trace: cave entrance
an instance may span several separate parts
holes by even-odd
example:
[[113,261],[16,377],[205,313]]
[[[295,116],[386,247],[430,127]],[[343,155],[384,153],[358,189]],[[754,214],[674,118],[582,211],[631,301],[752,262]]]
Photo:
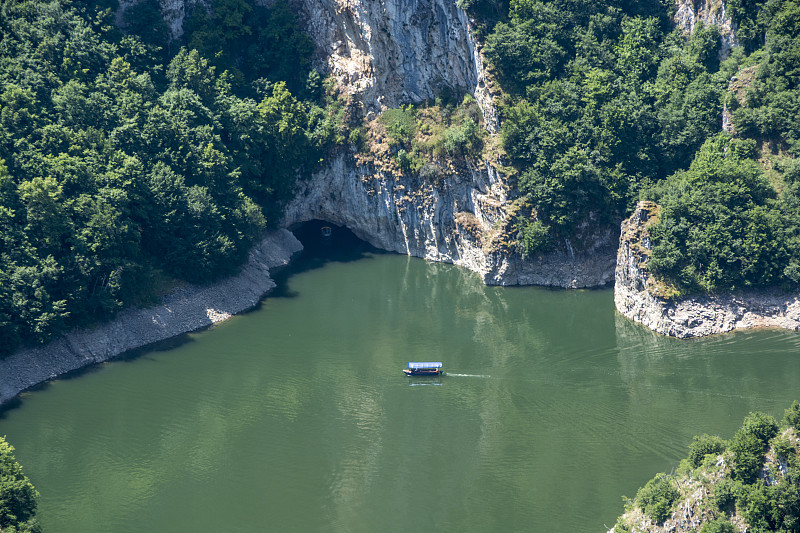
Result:
[[316,219],[294,225],[289,228],[305,247],[298,262],[303,263],[310,262],[310,265],[302,265],[306,268],[320,266],[324,263],[333,261],[340,262],[347,262],[361,259],[370,254],[385,253],[359,238],[346,227],[336,225],[326,221]]

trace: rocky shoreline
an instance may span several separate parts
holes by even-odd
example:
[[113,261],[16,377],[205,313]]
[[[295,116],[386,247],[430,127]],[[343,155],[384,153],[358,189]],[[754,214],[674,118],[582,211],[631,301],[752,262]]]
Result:
[[281,229],[269,234],[251,251],[247,262],[238,274],[211,285],[198,286],[186,285],[169,293],[159,305],[145,309],[125,309],[113,320],[92,329],[74,331],[44,346],[20,350],[0,360],[0,405],[7,403],[22,391],[63,374],[114,358],[127,351],[210,326],[253,307],[276,286],[270,275],[287,266],[304,248],[289,230]]
[[618,250],[614,297],[616,308],[622,315],[659,333],[679,338],[699,337],[749,328],[783,328],[800,332],[800,295],[774,290],[753,290],[714,295],[707,295],[668,300],[653,295],[650,289],[653,283],[647,268],[651,245],[647,227],[656,220],[658,207],[651,202],[640,202],[632,216],[623,222]]

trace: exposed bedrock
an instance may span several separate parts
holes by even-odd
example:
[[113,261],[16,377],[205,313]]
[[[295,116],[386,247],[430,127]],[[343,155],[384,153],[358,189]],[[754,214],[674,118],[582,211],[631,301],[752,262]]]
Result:
[[[616,232],[596,231],[583,240],[578,253],[568,240],[560,244],[558,251],[526,259],[497,243],[492,234],[512,216],[504,176],[489,164],[477,167],[469,163],[453,165],[440,182],[434,186],[422,182],[419,176],[397,176],[344,152],[298,186],[296,197],[285,210],[284,228],[314,218],[349,227],[359,237],[380,248],[427,259],[452,263],[478,272],[487,284],[505,285],[532,284],[565,287],[601,286],[612,281],[615,258]],[[344,93],[361,102],[369,118],[382,109],[432,99],[445,87],[465,89],[474,95],[481,108],[486,129],[495,135],[500,127],[493,102],[491,78],[487,75],[479,45],[473,38],[467,16],[452,0],[387,0],[383,2],[361,2],[350,0],[301,0],[308,31],[317,45],[318,56]]]
[[736,36],[737,27],[735,23],[727,12],[724,0],[676,0],[676,10],[673,20],[683,31],[689,34],[693,33],[698,23],[702,23],[708,26],[716,26],[719,30],[721,42],[719,57],[722,60],[730,56],[731,51],[738,43]]
[[757,290],[739,291],[717,295],[707,295],[669,300],[655,296],[651,292],[654,282],[647,268],[651,247],[647,226],[656,220],[658,209],[652,202],[640,202],[632,216],[623,222],[618,252],[614,295],[616,308],[622,315],[659,333],[680,338],[696,337],[728,332],[737,329],[760,327],[771,327],[800,330],[800,295],[776,290]]
[[464,11],[458,8],[453,0],[388,0],[380,2],[363,2],[351,0],[302,0],[302,10],[308,31],[316,45],[318,60],[335,79],[342,90],[360,100],[368,113],[380,111],[384,107],[397,107],[403,104],[415,103],[435,98],[445,87],[465,89],[474,94],[483,111],[487,127],[492,133],[497,131],[498,123],[491,96],[491,87],[486,76],[479,45],[472,36],[468,19]]
[[469,165],[451,173],[437,187],[414,176],[392,176],[376,170],[371,164],[358,164],[352,154],[340,154],[310,179],[299,183],[296,197],[286,208],[282,225],[289,227],[308,220],[319,219],[346,227],[359,237],[379,248],[426,259],[456,264],[477,272],[488,285],[543,285],[572,288],[606,285],[613,280],[617,236],[611,229],[587,236],[582,241],[593,243],[577,252],[567,240],[561,250],[524,260],[517,252],[500,251],[493,233],[506,221],[508,203],[501,177],[492,166],[477,167]]

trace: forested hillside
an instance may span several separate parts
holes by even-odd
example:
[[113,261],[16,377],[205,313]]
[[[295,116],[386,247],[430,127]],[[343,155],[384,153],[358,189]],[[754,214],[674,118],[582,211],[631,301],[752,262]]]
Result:
[[[146,0],[126,10],[120,22],[115,0],[88,2],[3,0],[0,7],[0,351],[8,353],[22,342],[42,342],[66,329],[107,318],[127,304],[148,302],[176,281],[204,282],[233,271],[268,224],[275,222],[297,176],[312,170],[338,143],[363,144],[363,126],[345,124],[345,107],[310,64],[311,44],[285,0],[263,9],[246,0],[214,0],[187,13],[182,39],[170,41],[156,0]],[[525,256],[555,247],[584,227],[617,225],[641,197],[661,204],[660,221],[653,229],[651,269],[662,282],[662,297],[767,285],[793,287],[800,283],[800,166],[797,162],[800,121],[800,3],[796,0],[730,0],[727,5],[739,27],[740,47],[720,62],[718,29],[699,24],[691,36],[674,27],[671,2],[618,0],[460,0],[474,20],[502,95],[500,101],[502,154],[516,194],[514,232]],[[453,123],[437,119],[431,147],[405,142],[395,155],[402,172],[421,173],[444,167],[426,161],[484,149],[483,138],[467,100]],[[409,107],[384,118],[389,131],[412,112]],[[731,113],[735,136],[721,132],[724,107]]]
[[[734,49],[731,57],[719,62],[720,38],[717,27],[699,24],[692,35],[684,35],[670,20],[676,6],[655,2],[572,0],[460,0],[479,25],[488,58],[502,87],[502,144],[515,173],[520,196],[519,238],[526,255],[551,247],[585,223],[617,224],[640,198],[658,201],[663,206],[660,223],[653,231],[652,271],[664,282],[664,296],[775,284],[790,285],[800,283],[800,231],[798,143],[800,132],[800,4],[790,0],[731,0],[727,5],[739,27],[742,46]],[[737,136],[720,135],[724,104],[732,111]],[[729,90],[729,83],[741,71],[752,73],[737,94]]]
[[198,6],[188,19],[183,42],[169,42],[156,0],[148,0],[126,11],[121,30],[114,23],[116,1],[6,1],[0,2],[0,352],[8,353],[22,342],[42,342],[65,329],[107,318],[127,304],[145,302],[176,281],[204,282],[231,271],[241,264],[252,244],[277,217],[279,203],[288,197],[297,174],[311,169],[340,138],[341,104],[324,89],[319,73],[310,69],[311,44],[285,2],[278,0],[269,9],[255,7],[243,0],[214,0],[212,12]]

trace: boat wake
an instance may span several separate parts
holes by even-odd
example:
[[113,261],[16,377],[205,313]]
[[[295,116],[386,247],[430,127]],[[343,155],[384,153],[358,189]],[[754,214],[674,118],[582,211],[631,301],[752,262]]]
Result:
[[457,377],[467,377],[484,378],[488,378],[492,377],[490,375],[478,374],[463,374],[446,372],[446,376]]

